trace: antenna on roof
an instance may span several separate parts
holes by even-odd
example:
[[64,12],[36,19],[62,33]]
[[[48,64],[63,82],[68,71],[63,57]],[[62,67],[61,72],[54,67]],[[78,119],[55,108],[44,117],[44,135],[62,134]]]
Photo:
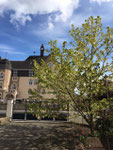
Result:
[[36,52],[37,51],[33,51],[35,57]]

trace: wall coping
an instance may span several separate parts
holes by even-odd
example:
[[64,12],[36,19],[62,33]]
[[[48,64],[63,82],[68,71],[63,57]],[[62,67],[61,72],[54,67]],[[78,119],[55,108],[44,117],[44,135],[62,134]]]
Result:
[[10,119],[9,117],[2,117],[4,118],[0,118],[0,125],[2,125],[7,123],[11,120]]

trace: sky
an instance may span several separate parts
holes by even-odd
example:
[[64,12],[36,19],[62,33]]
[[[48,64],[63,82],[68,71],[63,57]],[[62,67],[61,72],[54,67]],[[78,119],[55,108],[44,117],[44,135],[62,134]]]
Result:
[[51,40],[57,40],[58,42],[58,47],[62,46],[62,42],[67,40],[68,44],[72,39],[69,34],[69,30],[71,30],[71,24],[75,24],[75,27],[80,27],[86,18],[87,19],[91,16],[95,17],[99,16],[102,18],[103,28],[105,29],[106,26],[111,26],[109,27],[113,28],[113,0],[0,0],[0,55],[2,58],[6,58],[10,60],[25,60],[28,56],[33,55],[33,51],[36,51],[36,55],[40,55],[40,47],[43,42],[45,49],[49,49],[50,47],[48,43]]

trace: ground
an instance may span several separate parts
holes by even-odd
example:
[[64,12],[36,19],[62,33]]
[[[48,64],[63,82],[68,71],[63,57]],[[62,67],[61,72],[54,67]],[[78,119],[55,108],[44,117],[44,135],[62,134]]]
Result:
[[[27,122],[22,122],[14,121],[16,122],[12,122],[5,125],[1,125],[0,128],[0,150],[86,150],[82,144],[81,145],[79,138],[80,128],[82,128],[78,125],[74,125],[71,123],[66,123],[68,122],[63,123],[59,122],[53,123],[55,122],[39,122],[35,121]],[[89,148],[87,149],[92,150],[104,150],[104,149],[97,139],[96,144],[93,138],[91,144],[92,146]],[[88,131],[88,129],[86,128],[84,129]]]

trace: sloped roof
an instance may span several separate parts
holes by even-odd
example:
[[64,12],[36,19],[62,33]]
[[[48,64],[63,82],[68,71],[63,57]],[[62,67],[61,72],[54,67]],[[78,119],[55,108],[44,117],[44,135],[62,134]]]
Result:
[[39,64],[41,60],[41,59],[45,60],[49,57],[47,56],[42,56],[44,57],[38,56],[30,56],[24,61],[31,61],[36,60]]
[[40,64],[41,60],[44,59],[42,60],[47,61],[49,57],[49,55],[47,56],[42,56],[44,57],[38,56],[30,56],[24,61],[11,61],[12,69],[32,69],[34,65],[32,64],[34,64],[33,61],[34,60],[38,61],[36,62]]
[[11,69],[11,62],[7,59],[0,59],[0,69]]
[[30,69],[31,67],[31,65],[30,64],[25,62],[26,61],[11,61],[12,67],[12,69]]

